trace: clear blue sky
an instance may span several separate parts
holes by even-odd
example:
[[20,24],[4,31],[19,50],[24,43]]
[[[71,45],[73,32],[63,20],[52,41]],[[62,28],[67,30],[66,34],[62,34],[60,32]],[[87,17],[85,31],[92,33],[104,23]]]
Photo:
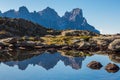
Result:
[[21,6],[26,6],[29,10],[30,11],[35,11],[33,10],[39,11],[47,7],[48,6],[56,10],[61,17],[66,11],[70,11],[74,8],[79,8],[83,9],[84,17],[87,19],[88,23],[94,26],[98,29],[103,33],[120,33],[120,0],[0,0],[0,10],[3,12],[7,10],[12,9],[19,10],[17,9]]

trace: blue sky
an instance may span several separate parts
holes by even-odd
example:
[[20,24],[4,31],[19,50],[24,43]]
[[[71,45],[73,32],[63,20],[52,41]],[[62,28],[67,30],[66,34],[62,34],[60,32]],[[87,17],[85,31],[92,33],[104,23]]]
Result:
[[74,8],[81,8],[83,11],[84,17],[87,19],[88,23],[94,26],[103,33],[107,34],[112,33],[120,33],[120,0],[0,0],[0,9],[2,12],[6,11],[10,9],[12,9],[19,10],[17,9],[21,6],[26,6],[29,10],[30,11],[35,11],[33,10],[39,11],[47,7],[48,6],[56,10],[61,17],[66,11],[70,11]]

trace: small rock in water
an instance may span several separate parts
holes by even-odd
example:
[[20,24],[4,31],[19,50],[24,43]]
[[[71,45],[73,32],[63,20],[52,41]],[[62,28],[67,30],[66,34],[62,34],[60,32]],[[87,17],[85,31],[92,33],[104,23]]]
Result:
[[99,69],[103,66],[102,65],[101,63],[96,61],[93,61],[91,62],[86,66],[92,69]]
[[119,66],[115,65],[117,64],[110,63],[108,64],[107,64],[105,68],[107,72],[111,73],[115,73],[116,72],[120,69]]

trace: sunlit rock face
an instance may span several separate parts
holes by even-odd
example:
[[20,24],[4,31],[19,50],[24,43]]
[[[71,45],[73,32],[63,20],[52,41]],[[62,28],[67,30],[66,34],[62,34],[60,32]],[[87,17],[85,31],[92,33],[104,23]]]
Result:
[[60,27],[64,29],[64,28],[68,29],[81,30],[86,30],[98,33],[100,32],[97,30],[92,26],[87,23],[87,21],[83,16],[83,14],[82,9],[76,8],[71,11],[69,12],[66,12],[64,16],[62,18],[62,25],[64,26]]

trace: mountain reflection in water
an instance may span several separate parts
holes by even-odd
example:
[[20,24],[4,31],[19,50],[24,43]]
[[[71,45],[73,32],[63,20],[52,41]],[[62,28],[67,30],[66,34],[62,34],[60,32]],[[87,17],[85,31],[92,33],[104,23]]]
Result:
[[[24,70],[30,65],[34,65],[32,66],[38,65],[46,69],[47,70],[54,68],[59,61],[62,61],[63,62],[65,66],[70,66],[74,69],[80,69],[82,65],[82,61],[86,58],[84,57],[72,57],[64,56],[59,53],[49,54],[51,53],[44,53],[40,54],[35,54],[21,55],[18,54],[15,59],[9,58],[10,59],[5,58],[8,60],[4,60],[0,59],[1,63],[3,63],[11,67],[14,67],[16,64],[20,70]],[[4,57],[2,56],[0,56],[0,57]]]
[[[0,80],[41,80],[39,79],[46,80],[97,80],[95,79],[104,80],[119,80],[120,75],[120,71],[114,72],[109,71],[105,69],[105,66],[109,63],[113,63],[119,66],[120,68],[120,55],[116,54],[104,54],[100,52],[99,54],[97,53],[93,55],[88,55],[88,53],[84,53],[77,51],[61,51],[54,53],[50,53],[43,51],[38,50],[26,51],[21,51],[17,50],[19,51],[0,51],[0,72],[1,72],[0,76]],[[88,67],[87,68],[87,64],[91,62],[91,61],[95,61],[100,62],[103,66],[102,68],[98,70],[94,70]],[[70,57],[69,53],[70,54],[79,54],[77,53],[82,54],[78,57]],[[92,52],[89,53],[93,54]],[[66,55],[67,54],[69,55]],[[83,57],[80,57],[81,56]]]

